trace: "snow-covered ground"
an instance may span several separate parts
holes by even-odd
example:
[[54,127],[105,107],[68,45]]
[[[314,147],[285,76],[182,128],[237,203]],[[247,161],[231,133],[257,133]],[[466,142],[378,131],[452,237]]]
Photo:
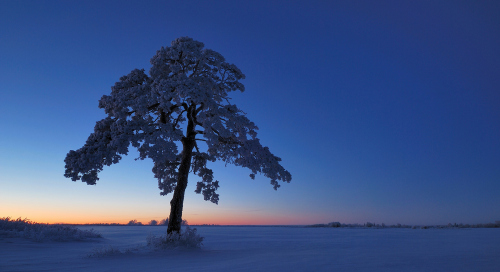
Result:
[[[145,247],[147,237],[149,233],[160,235],[167,231],[165,226],[102,226],[93,228],[102,234],[104,238],[78,242],[47,242],[39,243],[19,238],[0,238],[0,271],[500,271],[500,229],[363,229],[333,228],[269,227],[212,227],[206,226],[196,227],[200,235],[205,237],[204,246],[200,249],[152,251]],[[110,253],[109,247],[122,252],[107,255],[101,253]],[[84,230],[92,227],[79,227]]]

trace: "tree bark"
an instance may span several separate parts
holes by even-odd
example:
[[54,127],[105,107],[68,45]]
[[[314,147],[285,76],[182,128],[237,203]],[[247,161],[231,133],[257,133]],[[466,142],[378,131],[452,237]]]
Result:
[[178,178],[177,182],[171,202],[171,208],[167,232],[169,234],[176,232],[180,234],[182,222],[182,216],[184,196],[188,181],[188,177],[190,169],[192,157],[193,149],[195,145],[195,139],[196,133],[194,129],[195,125],[193,119],[191,115],[192,109],[190,108],[187,113],[188,117],[188,124],[186,133],[186,137],[182,138],[183,149],[182,153],[181,160],[178,171]]

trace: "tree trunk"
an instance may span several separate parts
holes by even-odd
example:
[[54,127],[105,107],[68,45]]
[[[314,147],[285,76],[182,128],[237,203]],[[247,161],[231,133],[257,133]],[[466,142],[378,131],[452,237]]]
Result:
[[170,203],[171,207],[170,215],[168,225],[167,233],[170,234],[174,232],[180,233],[181,229],[182,219],[183,204],[185,192],[187,185],[188,181],[188,177],[190,169],[193,150],[195,143],[195,138],[196,134],[194,130],[195,125],[191,117],[192,109],[188,110],[188,124],[186,133],[186,137],[182,137],[183,150],[181,154],[181,160],[178,171],[178,177],[177,184],[174,190],[174,194]]

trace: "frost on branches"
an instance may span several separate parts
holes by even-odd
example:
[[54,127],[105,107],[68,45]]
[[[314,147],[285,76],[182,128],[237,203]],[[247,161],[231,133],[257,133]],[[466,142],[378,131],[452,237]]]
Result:
[[[219,160],[250,169],[252,180],[258,172],[269,178],[274,189],[280,187],[278,181],[291,182],[291,175],[280,164],[281,159],[271,153],[267,147],[263,147],[256,136],[257,126],[246,117],[244,112],[229,102],[228,93],[232,91],[244,91],[244,85],[238,81],[246,76],[233,64],[227,63],[222,55],[212,50],[204,48],[204,44],[187,37],[181,37],[172,42],[170,47],[161,48],[151,60],[152,67],[147,75],[144,70],[135,70],[120,79],[111,89],[111,95],[104,95],[99,102],[99,107],[105,110],[107,117],[97,122],[93,132],[81,149],[69,151],[65,160],[65,177],[70,178],[74,181],[81,180],[92,186],[98,179],[98,173],[103,170],[103,166],[118,163],[123,155],[127,155],[130,145],[138,149],[141,159],[150,158],[154,161],[153,173],[158,182],[162,196],[174,192],[171,204],[171,213],[168,232],[180,230],[184,194],[190,169],[202,179],[197,184],[195,192],[203,195],[205,199],[217,204],[220,196],[216,193],[220,183],[214,179],[212,170],[207,167],[207,162]],[[200,148],[199,143],[205,144]]]

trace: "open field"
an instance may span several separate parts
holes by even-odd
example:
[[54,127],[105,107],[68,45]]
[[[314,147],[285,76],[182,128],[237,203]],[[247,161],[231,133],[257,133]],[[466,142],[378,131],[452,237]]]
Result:
[[[36,242],[20,238],[0,238],[0,271],[151,271],[155,270],[168,271],[375,271],[498,271],[500,267],[500,229],[373,229],[277,227],[249,227],[203,226],[197,227],[199,235],[206,237],[202,249],[190,249],[159,251],[153,251],[145,246],[148,234],[161,235],[167,230],[164,226],[103,226],[93,228],[104,237],[74,242]],[[93,227],[79,227],[86,230]]]

